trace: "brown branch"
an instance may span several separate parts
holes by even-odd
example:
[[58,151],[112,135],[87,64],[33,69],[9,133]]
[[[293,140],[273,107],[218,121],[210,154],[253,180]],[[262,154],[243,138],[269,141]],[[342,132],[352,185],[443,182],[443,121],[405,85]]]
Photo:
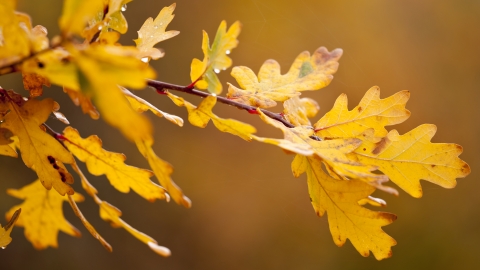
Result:
[[[195,89],[192,89],[187,86],[182,86],[168,83],[154,80],[147,80],[147,84],[157,90],[161,94],[165,92],[165,90],[171,90],[178,91],[198,96],[204,98],[212,94],[206,92]],[[251,114],[257,114],[257,107],[252,106],[239,103],[224,97],[216,96],[218,102],[239,108],[245,110]],[[269,111],[264,109],[260,109],[263,113],[269,117],[282,123],[289,128],[294,128],[294,126],[285,119],[282,114]]]

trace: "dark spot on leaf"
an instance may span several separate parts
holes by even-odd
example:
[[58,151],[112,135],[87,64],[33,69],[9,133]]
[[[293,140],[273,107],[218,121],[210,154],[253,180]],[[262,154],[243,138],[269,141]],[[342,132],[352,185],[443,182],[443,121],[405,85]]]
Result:
[[435,164],[431,164],[432,169],[433,168],[437,166]]
[[54,169],[58,170],[59,168],[60,167],[56,164],[53,164]]
[[50,163],[50,164],[54,164],[55,162],[55,158],[54,158],[51,156],[47,156],[48,160]]
[[358,112],[361,112],[363,109],[360,105],[358,108]]
[[62,182],[66,182],[66,177],[64,173],[60,172],[59,172]]
[[44,68],[45,66],[43,62],[38,62],[37,64],[38,68]]
[[363,148],[363,151],[366,151],[366,148]]
[[310,197],[309,197],[311,202],[313,202],[312,198]]

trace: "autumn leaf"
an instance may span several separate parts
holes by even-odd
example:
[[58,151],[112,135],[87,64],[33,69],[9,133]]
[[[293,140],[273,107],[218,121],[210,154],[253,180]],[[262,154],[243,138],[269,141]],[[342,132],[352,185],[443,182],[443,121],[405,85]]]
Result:
[[69,88],[64,87],[63,90],[69,96],[72,101],[76,106],[80,106],[84,114],[88,114],[92,119],[99,119],[100,115],[99,113],[93,104],[90,98],[79,91],[69,89]]
[[237,46],[238,42],[237,38],[241,30],[241,25],[238,21],[231,25],[227,32],[226,28],[227,26],[225,21],[222,21],[218,29],[214,40],[211,47],[209,44],[209,35],[204,30],[203,33],[202,50],[204,54],[204,59],[202,61],[196,58],[192,60],[190,76],[193,85],[200,89],[207,89],[211,93],[220,94],[222,91],[222,86],[216,74],[217,73],[230,67],[233,61],[227,56],[231,51],[231,50]]
[[131,234],[138,239],[148,245],[148,247],[156,253],[163,256],[170,256],[171,252],[168,248],[158,245],[157,241],[149,236],[137,230],[124,221],[121,217],[122,213],[119,209],[107,202],[100,199],[97,195],[98,191],[91,184],[84,175],[75,163],[73,166],[75,170],[81,178],[82,186],[89,195],[94,199],[95,203],[99,205],[100,209],[100,214],[101,218],[110,223],[114,228],[122,227]]
[[155,114],[155,115],[159,117],[163,117],[169,121],[181,127],[183,126],[183,119],[179,117],[162,111],[157,108],[150,103],[143,99],[135,95],[123,87],[122,90],[125,96],[134,110],[140,113],[144,112],[148,110]]
[[174,183],[170,176],[173,172],[173,169],[171,165],[165,161],[159,158],[155,153],[152,148],[153,142],[152,140],[141,140],[136,142],[137,147],[140,152],[147,160],[151,169],[152,169],[159,182],[168,192],[174,201],[179,204],[187,208],[191,208],[191,201],[188,197],[184,195],[182,190]]
[[371,194],[375,191],[375,188],[361,181],[354,179],[347,181],[334,179],[323,172],[320,158],[314,156],[308,157],[297,156],[296,158],[303,160],[291,165],[296,178],[305,171],[307,175],[308,190],[312,204],[318,216],[323,216],[327,211],[329,225],[333,240],[337,246],[342,246],[348,238],[353,245],[362,256],[367,257],[372,252],[377,260],[388,258],[392,255],[391,247],[396,245],[396,241],[382,230],[382,227],[392,223],[397,218],[394,214],[382,212],[376,212],[360,206],[359,201],[366,199]]
[[0,223],[0,248],[5,249],[7,245],[11,243],[12,239],[10,236],[10,234],[14,226],[14,225],[18,218],[20,214],[21,210],[21,208],[20,208],[15,211],[10,219],[10,221],[3,228]]
[[65,0],[64,2],[62,14],[59,22],[61,31],[63,35],[68,36],[74,34],[81,36],[89,21],[93,20],[97,16],[100,14],[103,15],[103,7],[104,9],[103,1],[95,0]]
[[134,40],[140,52],[138,56],[140,58],[147,58],[144,60],[148,61],[151,59],[155,60],[163,57],[164,53],[160,50],[153,47],[158,43],[165,40],[173,37],[179,34],[181,32],[173,30],[169,31],[165,31],[168,24],[172,21],[174,17],[173,12],[176,6],[175,3],[167,7],[163,8],[158,15],[154,20],[150,17],[146,20],[138,32],[138,39]]
[[1,1],[0,6],[0,55],[0,66],[5,66],[19,60],[23,57],[27,56],[30,52],[30,44],[28,34],[21,26],[19,19],[15,12],[16,1]]
[[30,96],[31,98],[41,96],[43,93],[43,85],[50,87],[50,83],[47,78],[44,77],[35,73],[22,73],[23,82],[25,90],[27,90],[30,92]]
[[68,184],[73,184],[73,178],[66,169],[63,163],[68,163],[70,164],[74,162],[73,156],[56,140],[51,136],[44,132],[39,126],[47,120],[55,105],[54,101],[50,99],[39,100],[31,99],[25,102],[18,94],[9,91],[0,94],[0,111],[2,112],[3,120],[2,127],[8,129],[19,138],[20,151],[22,155],[22,159],[27,166],[35,171],[45,188],[49,189],[53,186],[62,196],[66,193],[73,194],[73,189]]
[[420,184],[420,180],[425,180],[441,186],[445,188],[452,188],[456,186],[456,178],[462,178],[467,176],[470,172],[470,166],[458,157],[463,151],[461,146],[456,144],[438,143],[431,143],[430,140],[435,134],[437,129],[435,125],[428,124],[424,124],[401,136],[396,130],[391,130],[386,136],[376,143],[371,141],[365,140],[361,146],[352,155],[356,156],[359,162],[376,166],[396,184],[401,188],[414,197],[418,198],[422,196],[422,189]]
[[318,112],[320,108],[317,102],[310,98],[300,98],[297,96],[289,99],[283,103],[284,109],[283,114],[286,120],[290,123],[295,126],[301,126],[306,125],[311,126],[311,122],[308,118],[314,117]]
[[274,107],[277,101],[282,102],[299,95],[301,91],[316,90],[323,88],[329,84],[338,68],[338,61],[343,52],[341,49],[336,49],[330,52],[324,47],[319,47],[311,57],[308,51],[302,52],[296,59],[286,74],[281,75],[280,66],[275,60],[267,60],[261,67],[257,77],[251,69],[247,67],[241,66],[233,68],[231,74],[237,81],[240,87],[239,88],[229,83],[229,87],[227,95],[228,98],[240,103],[262,108]]
[[384,126],[388,126],[401,123],[410,117],[410,112],[404,108],[410,96],[409,91],[402,91],[384,99],[380,99],[380,88],[375,86],[368,90],[358,105],[350,111],[348,109],[348,102],[347,97],[344,93],[338,97],[332,109],[328,112],[317,122],[314,125],[316,135],[322,138],[350,138],[358,136],[368,129],[373,128],[375,131],[375,136],[383,137],[388,133]]
[[80,160],[85,163],[90,173],[97,176],[105,174],[111,184],[119,191],[127,194],[131,189],[144,198],[150,201],[154,201],[157,199],[165,199],[165,190],[151,181],[150,178],[154,174],[150,171],[127,165],[124,162],[126,158],[125,155],[107,151],[102,148],[102,142],[98,136],[92,135],[85,139],[81,138],[77,130],[68,126],[64,131],[63,135],[66,139],[64,143],[68,150]]
[[[54,248],[58,246],[57,238],[59,230],[72,236],[78,237],[82,234],[64,218],[63,211],[63,202],[68,200],[66,196],[62,196],[55,192],[47,190],[41,185],[39,179],[32,183],[23,187],[19,190],[11,189],[6,190],[8,194],[16,198],[24,200],[22,204],[12,207],[6,214],[7,218],[11,218],[17,208],[22,208],[22,213],[15,224],[25,228],[25,236],[33,245],[37,249],[44,249],[50,246]],[[79,202],[84,200],[82,195],[76,193],[72,196],[75,201]]]
[[133,141],[143,138],[150,138],[152,131],[151,124],[145,117],[135,112],[129,104],[118,85],[122,85],[134,88],[141,88],[145,86],[145,79],[154,77],[154,71],[144,63],[134,57],[134,52],[132,51],[115,48],[117,46],[93,46],[86,50],[76,52],[72,50],[76,55],[75,62],[79,67],[78,78],[82,92],[89,94],[93,99],[101,114],[105,121],[117,128],[129,139]]
[[193,125],[201,128],[205,128],[211,119],[217,129],[223,132],[231,133],[232,134],[238,136],[247,141],[251,141],[252,137],[252,134],[256,132],[256,129],[252,126],[248,124],[232,119],[224,119],[219,117],[212,112],[212,110],[216,103],[216,97],[212,96],[208,96],[200,103],[198,107],[192,104],[180,97],[174,95],[170,93],[167,93],[168,97],[178,106],[182,106],[186,108],[188,112],[188,116],[189,122]]

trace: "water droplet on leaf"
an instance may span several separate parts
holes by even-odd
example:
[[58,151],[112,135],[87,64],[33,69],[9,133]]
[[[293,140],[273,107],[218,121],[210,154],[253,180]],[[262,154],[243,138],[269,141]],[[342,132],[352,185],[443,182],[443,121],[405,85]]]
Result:
[[214,72],[218,74],[219,72],[220,74],[220,70],[218,69],[214,69]]
[[144,57],[140,59],[142,60],[141,61],[145,63],[148,63],[149,59],[148,57]]
[[127,5],[126,4],[121,7],[121,11],[124,12],[127,10]]
[[230,50],[226,50],[226,52],[225,52],[227,55],[231,53],[231,51]]

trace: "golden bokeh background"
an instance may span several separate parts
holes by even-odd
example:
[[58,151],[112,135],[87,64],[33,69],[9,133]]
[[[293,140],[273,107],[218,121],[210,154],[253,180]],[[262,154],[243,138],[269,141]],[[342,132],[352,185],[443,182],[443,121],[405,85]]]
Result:
[[[174,165],[173,178],[193,201],[192,209],[185,209],[172,202],[147,202],[134,193],[120,194],[109,185],[105,177],[89,176],[89,180],[99,189],[99,196],[123,210],[125,220],[172,250],[173,255],[168,258],[158,256],[122,229],[113,229],[99,218],[97,206],[88,198],[79,205],[88,219],[113,247],[114,252],[110,254],[86,231],[67,205],[63,208],[67,219],[82,232],[83,237],[78,239],[59,233],[59,249],[35,250],[23,235],[23,228],[15,228],[12,234],[13,242],[4,250],[0,250],[0,269],[475,269],[480,266],[480,185],[479,181],[480,101],[480,2],[475,0],[445,1],[394,1],[244,0],[178,0],[175,18],[168,29],[181,31],[180,35],[157,46],[165,49],[166,57],[152,63],[160,80],[185,85],[189,83],[189,67],[193,57],[202,58],[201,46],[202,28],[213,36],[221,20],[227,20],[228,25],[239,19],[243,25],[239,46],[231,53],[235,65],[245,65],[257,71],[265,59],[277,59],[285,72],[299,52],[325,46],[329,49],[341,48],[345,51],[335,78],[327,88],[303,95],[316,99],[321,105],[321,115],[329,110],[338,95],[346,92],[352,109],[371,86],[380,85],[382,98],[408,88],[412,96],[407,108],[413,113],[409,120],[395,128],[404,133],[423,123],[435,123],[439,129],[432,142],[455,142],[465,147],[461,158],[469,162],[473,172],[466,179],[459,179],[457,187],[449,190],[424,182],[424,196],[420,199],[414,199],[402,191],[398,198],[378,191],[374,195],[387,199],[388,207],[382,210],[398,214],[398,220],[384,229],[397,240],[392,258],[378,262],[372,257],[362,258],[348,241],[342,248],[335,247],[331,237],[326,217],[318,218],[312,209],[307,192],[305,176],[297,179],[291,175],[290,164],[293,156],[284,154],[279,148],[254,142],[248,143],[236,137],[217,131],[211,124],[205,129],[198,129],[186,123],[182,129],[149,114],[155,128],[155,150],[160,156]],[[59,101],[66,116],[83,137],[96,134],[102,138],[106,149],[127,154],[130,165],[149,167],[134,146],[101,120],[93,121],[70,102],[58,86],[45,90],[45,95]],[[35,179],[35,174],[23,165],[21,159],[0,157],[0,214],[21,202],[3,192],[8,188],[19,188]],[[18,0],[18,9],[30,13],[34,24],[47,26],[50,38],[58,33],[57,19],[60,14],[62,0],[29,1]],[[133,44],[136,33],[146,18],[157,15],[159,10],[172,2],[136,0],[129,4],[125,14],[129,22],[129,33],[123,37],[123,44]],[[217,105],[214,112],[223,117],[233,117],[255,125],[259,135],[281,137],[281,132],[265,125],[254,116],[227,106]],[[137,93],[163,110],[187,118],[184,109],[176,107],[166,98],[148,89]],[[0,85],[25,94],[19,74],[0,77]],[[220,74],[222,82],[235,83],[228,70]],[[49,124],[59,131],[65,127],[51,119]],[[187,96],[192,103],[198,104],[200,98]],[[84,194],[77,179],[74,188]]]

